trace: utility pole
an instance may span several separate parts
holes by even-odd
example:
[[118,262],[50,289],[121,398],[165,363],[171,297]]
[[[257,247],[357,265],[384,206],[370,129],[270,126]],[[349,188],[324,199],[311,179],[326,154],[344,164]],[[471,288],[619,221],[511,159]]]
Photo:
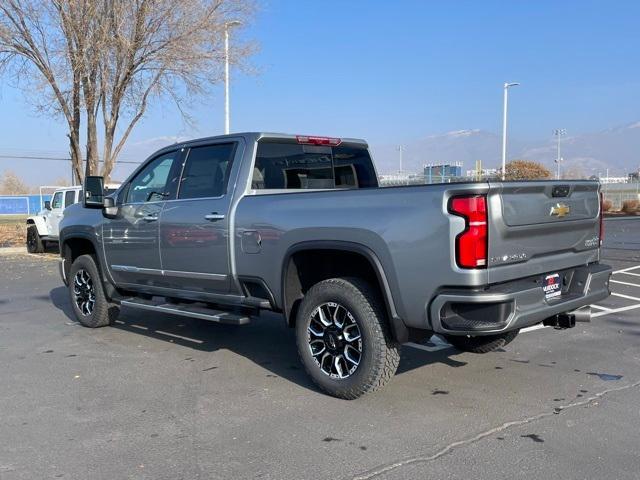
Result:
[[403,162],[403,152],[405,147],[402,145],[400,145],[397,148],[398,153],[399,151],[399,173],[402,173],[403,169],[402,160]]
[[555,162],[557,165],[557,172],[556,179],[560,180],[560,165],[563,160],[561,156],[561,146],[560,148],[561,141],[561,137],[565,136],[567,132],[563,127],[562,129],[555,129],[552,133],[556,136],[557,142],[557,156]]
[[517,83],[504,83],[503,90],[503,127],[502,150],[502,180],[505,180],[506,167],[507,145],[507,125],[508,103],[508,89],[513,86],[517,86],[521,84]]
[[236,21],[230,21],[225,23],[224,28],[224,38],[225,60],[225,74],[224,78],[225,90],[225,96],[224,113],[225,117],[224,134],[230,134],[230,122],[229,89],[230,74],[229,59],[229,27],[240,26],[242,22]]

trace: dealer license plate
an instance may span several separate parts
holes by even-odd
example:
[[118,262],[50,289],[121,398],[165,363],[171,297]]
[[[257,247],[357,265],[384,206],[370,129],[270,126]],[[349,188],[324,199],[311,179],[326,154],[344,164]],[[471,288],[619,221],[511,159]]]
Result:
[[553,273],[545,276],[543,280],[543,290],[545,295],[545,299],[549,299],[556,298],[561,296],[562,280],[561,276],[557,273]]

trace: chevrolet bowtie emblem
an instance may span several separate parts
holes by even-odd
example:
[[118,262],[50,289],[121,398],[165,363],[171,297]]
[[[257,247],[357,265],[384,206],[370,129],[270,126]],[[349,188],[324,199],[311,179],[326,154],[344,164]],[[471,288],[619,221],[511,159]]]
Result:
[[570,207],[567,205],[563,203],[557,203],[557,204],[551,207],[550,214],[552,216],[556,216],[560,218],[564,217],[570,213]]

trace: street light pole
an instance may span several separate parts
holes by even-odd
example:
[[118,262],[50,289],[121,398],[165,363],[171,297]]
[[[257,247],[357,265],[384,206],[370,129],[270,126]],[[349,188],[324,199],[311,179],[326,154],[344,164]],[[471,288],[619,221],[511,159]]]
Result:
[[236,21],[230,21],[225,23],[224,28],[224,38],[225,60],[225,73],[224,75],[225,93],[224,113],[225,117],[224,134],[230,134],[230,118],[229,95],[229,82],[230,78],[229,69],[230,71],[229,62],[229,27],[240,26],[242,22]]
[[502,150],[502,180],[505,180],[506,166],[506,160],[507,152],[506,154],[507,144],[507,125],[508,103],[508,90],[510,87],[520,85],[519,83],[504,83],[503,90],[503,127]]
[[560,149],[561,137],[566,135],[566,129],[555,129],[554,132],[553,132],[557,139],[557,157],[555,162],[557,163],[557,175],[556,177],[559,181],[560,177],[560,165],[562,161],[563,161],[560,153],[561,151]]

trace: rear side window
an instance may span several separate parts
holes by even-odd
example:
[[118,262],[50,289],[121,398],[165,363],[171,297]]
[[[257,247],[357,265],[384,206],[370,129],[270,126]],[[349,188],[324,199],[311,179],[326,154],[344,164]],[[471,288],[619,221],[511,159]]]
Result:
[[191,148],[188,154],[180,184],[178,198],[184,199],[218,197],[225,195],[235,149],[235,143],[230,143]]
[[252,180],[252,189],[322,189],[345,188],[369,188],[377,186],[377,179],[369,153],[366,148],[344,146],[332,147],[280,142],[259,142]]
[[65,192],[64,204],[65,208],[75,203],[75,191],[69,191]]

